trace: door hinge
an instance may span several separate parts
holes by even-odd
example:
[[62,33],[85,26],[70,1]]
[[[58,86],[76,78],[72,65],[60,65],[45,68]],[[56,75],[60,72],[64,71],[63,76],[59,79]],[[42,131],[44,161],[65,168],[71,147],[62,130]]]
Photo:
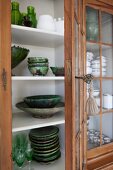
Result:
[[2,85],[4,89],[4,91],[6,91],[7,83],[7,74],[5,68],[3,68],[2,73]]

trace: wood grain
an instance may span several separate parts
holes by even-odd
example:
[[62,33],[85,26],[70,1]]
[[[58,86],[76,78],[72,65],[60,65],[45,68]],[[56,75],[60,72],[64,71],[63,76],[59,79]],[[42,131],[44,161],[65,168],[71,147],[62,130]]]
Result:
[[[12,170],[12,166],[11,151],[12,146],[11,142],[12,136],[11,131],[12,133],[12,123],[11,119],[12,115],[11,108],[11,31],[10,12],[10,0],[3,0],[5,1],[0,0],[0,170]],[[3,85],[2,76],[3,68],[6,72],[7,79],[7,83],[6,90],[4,90]]]

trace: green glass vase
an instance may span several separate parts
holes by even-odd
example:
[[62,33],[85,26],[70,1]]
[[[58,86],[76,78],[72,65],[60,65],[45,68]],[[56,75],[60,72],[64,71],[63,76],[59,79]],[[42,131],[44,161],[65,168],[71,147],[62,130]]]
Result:
[[11,15],[11,23],[17,25],[21,25],[22,20],[20,11],[19,10],[19,3],[14,1],[10,4],[12,4]]
[[86,36],[87,40],[98,41],[99,37],[99,31],[98,16],[98,10],[92,9],[94,8],[87,7],[86,14]]
[[31,27],[36,28],[37,26],[37,21],[36,17],[35,8],[31,6],[28,6],[27,9],[27,15],[29,19],[30,22],[31,20]]

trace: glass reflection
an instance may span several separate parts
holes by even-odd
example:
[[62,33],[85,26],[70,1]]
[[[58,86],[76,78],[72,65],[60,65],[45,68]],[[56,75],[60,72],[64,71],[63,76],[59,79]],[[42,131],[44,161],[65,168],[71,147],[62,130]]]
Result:
[[102,13],[102,20],[101,18],[102,22],[101,25],[102,23],[102,42],[105,43],[113,44],[113,37],[112,39],[113,35],[113,28],[112,30],[113,26],[113,16],[110,14],[103,12]]

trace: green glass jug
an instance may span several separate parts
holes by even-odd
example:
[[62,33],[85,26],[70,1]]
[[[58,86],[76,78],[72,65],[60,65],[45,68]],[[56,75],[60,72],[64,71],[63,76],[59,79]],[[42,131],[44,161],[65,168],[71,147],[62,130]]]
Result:
[[17,25],[21,25],[22,20],[21,19],[21,14],[19,10],[19,3],[15,1],[14,1],[10,4],[12,4],[11,17],[11,23]]
[[36,15],[34,7],[30,6],[28,6],[27,9],[27,16],[28,16],[30,21],[32,22],[31,27],[32,27],[36,28],[37,26],[37,22]]

